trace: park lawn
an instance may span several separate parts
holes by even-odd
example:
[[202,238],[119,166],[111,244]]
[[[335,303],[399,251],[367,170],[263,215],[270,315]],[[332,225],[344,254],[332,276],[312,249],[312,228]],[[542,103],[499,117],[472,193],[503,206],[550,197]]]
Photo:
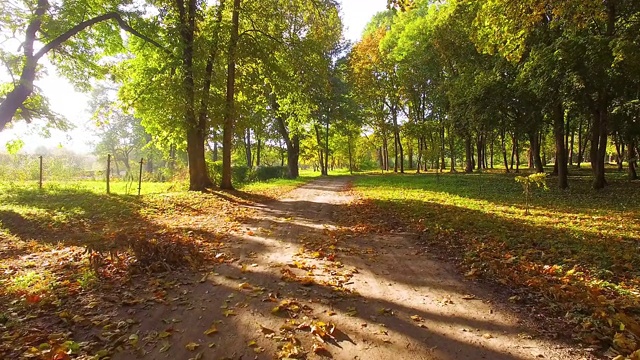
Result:
[[[118,310],[120,298],[125,302],[139,290],[130,288],[132,277],[178,269],[196,269],[207,261],[227,261],[224,256],[220,257],[233,235],[244,231],[239,222],[254,210],[244,205],[271,200],[313,179],[313,174],[306,174],[296,181],[278,180],[247,186],[238,191],[201,193],[184,191],[184,184],[143,183],[143,196],[121,195],[118,181],[113,183],[111,195],[107,195],[103,182],[47,183],[41,191],[35,183],[0,183],[0,341],[0,358],[15,358],[22,355],[36,357],[59,353],[94,354],[102,352],[99,342],[77,343],[68,337],[74,327],[91,321],[99,327],[120,327],[111,316],[96,315]],[[153,296],[166,292],[162,286],[171,280],[143,288]]]
[[239,185],[239,190],[250,193],[268,195],[277,198],[286,193],[294,189],[320,177],[320,173],[309,170],[300,170],[300,176],[295,179],[273,179],[262,182],[256,182]]
[[618,348],[634,351],[632,342],[640,338],[640,203],[640,183],[625,181],[621,174],[610,173],[610,187],[601,191],[590,190],[589,172],[576,170],[570,180],[570,189],[566,191],[556,190],[553,177],[548,179],[550,191],[536,190],[531,203],[531,214],[527,216],[521,185],[516,183],[513,175],[491,173],[406,175],[370,175],[357,177],[354,181],[355,190],[363,197],[361,208],[371,224],[389,230],[405,228],[418,232],[428,251],[436,250],[452,260],[462,262],[467,278],[484,277],[507,286],[513,294],[512,301],[533,304],[545,314],[566,318],[575,335],[588,344],[616,344]]
[[[106,194],[106,182],[102,180],[78,180],[60,181],[44,181],[43,185],[43,189],[48,191],[67,190],[74,190],[91,192],[97,194]],[[141,185],[141,195],[158,194],[162,193],[186,191],[189,185],[185,182],[151,182],[143,181]],[[110,193],[118,195],[138,195],[138,181],[130,182],[118,180],[111,180],[110,185]],[[0,182],[0,192],[10,191],[13,189],[38,189],[39,186],[38,181],[22,181],[16,182],[8,181]]]

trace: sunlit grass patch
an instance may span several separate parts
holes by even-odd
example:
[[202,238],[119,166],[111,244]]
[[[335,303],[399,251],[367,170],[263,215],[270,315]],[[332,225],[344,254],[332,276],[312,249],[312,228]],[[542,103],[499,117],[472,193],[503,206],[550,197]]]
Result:
[[640,194],[640,183],[627,181],[617,174],[610,176],[610,187],[601,191],[591,190],[589,173],[585,171],[570,178],[570,189],[565,191],[556,189],[553,178],[548,179],[550,191],[536,191],[531,198],[531,213],[527,214],[521,186],[514,181],[514,175],[488,174],[369,175],[356,178],[354,186],[365,199],[382,213],[381,217],[392,215],[421,236],[424,243],[462,261],[468,272],[473,276],[481,274],[513,289],[526,288],[547,307],[579,323],[586,318],[592,326],[579,335],[586,339],[596,330],[605,338],[613,336],[620,327],[640,329],[629,318],[640,312],[640,224],[640,210],[637,199]]
[[7,282],[6,290],[8,294],[25,295],[35,295],[49,292],[55,285],[56,281],[54,276],[50,272],[42,270],[37,271],[35,270],[26,270],[10,278]]

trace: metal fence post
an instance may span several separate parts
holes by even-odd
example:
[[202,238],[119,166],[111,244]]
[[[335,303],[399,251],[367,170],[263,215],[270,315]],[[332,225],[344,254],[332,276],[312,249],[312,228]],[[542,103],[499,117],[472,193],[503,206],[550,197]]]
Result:
[[39,189],[42,189],[43,187],[43,155],[39,156]]
[[111,163],[111,156],[109,153],[107,159],[107,163],[106,180],[107,194],[110,194],[110,181]]
[[142,195],[141,194],[141,189],[142,175],[144,159],[142,157],[140,161],[139,175],[139,179],[138,196]]

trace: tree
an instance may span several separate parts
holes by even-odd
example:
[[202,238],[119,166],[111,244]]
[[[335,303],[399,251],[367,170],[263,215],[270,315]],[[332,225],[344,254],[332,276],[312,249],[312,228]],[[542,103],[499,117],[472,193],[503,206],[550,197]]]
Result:
[[[0,132],[16,117],[30,121],[35,118],[42,118],[57,121],[56,117],[51,112],[41,94],[35,91],[34,83],[39,71],[39,63],[45,55],[66,75],[78,85],[86,85],[87,75],[94,75],[100,72],[96,60],[102,52],[110,53],[123,42],[120,33],[120,29],[149,43],[161,47],[158,43],[133,28],[129,23],[138,17],[132,12],[126,12],[121,10],[119,1],[100,1],[90,4],[86,1],[64,2],[59,6],[53,6],[46,0],[39,0],[34,4],[27,1],[20,3],[7,2],[2,5],[2,13],[14,15],[0,17],[0,28],[7,29],[25,38],[20,47],[22,54],[0,53],[1,59],[9,71],[13,81],[0,91]],[[37,44],[42,42],[43,46],[36,50]],[[119,27],[114,27],[109,24],[114,22]]]

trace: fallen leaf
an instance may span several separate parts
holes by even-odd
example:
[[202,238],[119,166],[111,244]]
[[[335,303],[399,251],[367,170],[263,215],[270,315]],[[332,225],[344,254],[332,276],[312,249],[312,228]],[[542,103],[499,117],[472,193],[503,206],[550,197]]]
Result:
[[206,335],[212,335],[218,333],[218,330],[215,324],[212,324],[209,329],[208,329],[203,333]]
[[166,341],[160,349],[159,352],[162,353],[166,352],[171,348],[171,344],[170,344],[167,342]]
[[200,344],[193,342],[191,342],[186,345],[185,344],[185,348],[191,351],[195,351],[200,345]]

